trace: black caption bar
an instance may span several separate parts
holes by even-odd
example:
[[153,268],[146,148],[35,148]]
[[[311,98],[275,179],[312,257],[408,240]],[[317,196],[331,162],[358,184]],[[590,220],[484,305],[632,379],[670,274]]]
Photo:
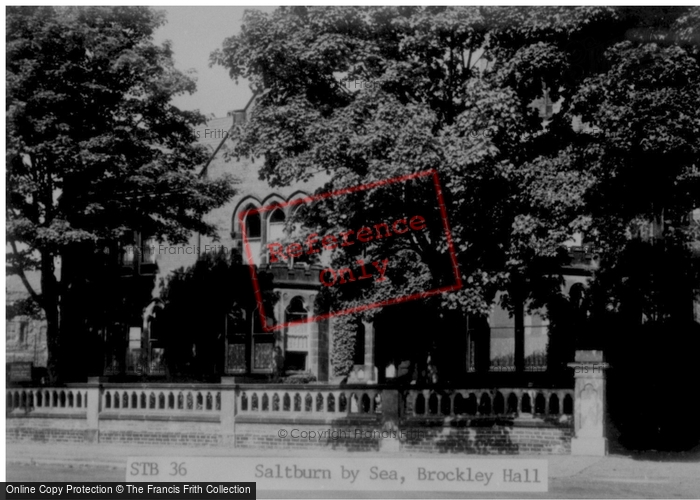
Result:
[[4,482],[2,488],[3,493],[0,497],[9,500],[39,500],[60,498],[66,500],[80,499],[91,500],[115,500],[168,499],[181,498],[189,500],[213,500],[217,499],[256,500],[256,482],[178,483],[125,483],[107,482],[103,483],[87,482],[72,482],[68,483],[58,482],[36,483]]

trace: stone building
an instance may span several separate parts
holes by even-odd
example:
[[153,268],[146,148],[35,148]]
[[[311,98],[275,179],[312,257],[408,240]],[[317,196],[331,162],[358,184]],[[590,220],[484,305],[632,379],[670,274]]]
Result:
[[[201,253],[222,251],[227,252],[237,251],[245,256],[239,219],[239,215],[246,210],[284,203],[313,194],[327,179],[320,176],[307,183],[299,183],[284,188],[272,189],[257,177],[261,161],[225,159],[230,128],[238,120],[244,120],[254,104],[252,100],[246,108],[236,112],[230,117],[212,119],[195,130],[200,142],[211,151],[212,157],[202,174],[214,178],[229,173],[236,179],[238,192],[227,204],[211,212],[205,219],[217,228],[218,240],[195,234],[187,245],[158,244],[152,241],[141,242],[141,257],[153,261],[157,267],[156,284],[176,269],[193,265]],[[282,352],[284,361],[283,370],[293,372],[311,372],[318,381],[328,380],[329,325],[327,321],[290,326],[279,332],[264,332],[255,310],[239,311],[242,321],[221,319],[226,329],[226,374],[257,377],[273,374],[276,354]],[[274,276],[274,291],[279,292],[279,300],[275,306],[274,315],[278,321],[298,319],[312,314],[315,297],[319,287],[318,270],[297,261],[290,267],[285,264],[271,266],[270,270]],[[253,255],[252,264],[264,269],[270,263],[263,251],[267,242],[284,236],[285,225],[293,207],[282,206],[276,209],[249,216],[245,221],[247,236]],[[131,343],[130,350],[142,353],[135,358],[148,359],[150,372],[159,369],[153,361],[161,355],[153,326],[160,308],[159,289],[155,288],[151,303],[145,306],[142,324],[132,326],[134,334],[140,334],[140,341]]]
[[21,363],[30,363],[35,367],[45,367],[48,359],[48,352],[46,338],[46,324],[44,320],[24,315],[20,315],[7,320],[6,325],[6,364]]

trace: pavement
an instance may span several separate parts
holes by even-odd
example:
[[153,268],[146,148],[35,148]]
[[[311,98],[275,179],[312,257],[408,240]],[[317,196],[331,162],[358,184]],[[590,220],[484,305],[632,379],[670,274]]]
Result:
[[[6,447],[6,461],[8,465],[87,467],[94,467],[125,470],[128,457],[142,456],[201,457],[325,457],[378,457],[397,458],[396,454],[372,452],[351,452],[326,450],[266,450],[225,447],[145,446],[108,444],[74,443],[66,444],[25,442],[19,443],[7,442]],[[597,457],[562,455],[472,455],[468,457],[482,459],[546,459],[549,464],[549,477],[553,479],[572,478],[579,480],[626,482],[664,482],[672,483],[678,480],[694,479],[700,481],[700,450],[686,453],[669,453],[619,454]],[[400,455],[400,457],[463,458],[467,455],[442,455],[413,453]],[[697,493],[700,498],[700,488]]]

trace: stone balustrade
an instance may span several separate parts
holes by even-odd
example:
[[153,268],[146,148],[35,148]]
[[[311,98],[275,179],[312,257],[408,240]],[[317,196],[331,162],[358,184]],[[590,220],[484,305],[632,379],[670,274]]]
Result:
[[254,386],[240,386],[237,395],[237,407],[239,415],[266,414],[304,416],[332,416],[341,417],[345,415],[372,415],[381,412],[382,389],[364,385],[355,387],[347,386],[342,387],[338,386],[287,386],[279,387],[267,385],[256,385]]
[[523,415],[536,416],[569,416],[573,414],[574,391],[562,389],[538,389],[500,388],[491,390],[483,389],[410,389],[406,397],[406,415],[417,417],[468,417],[473,418],[498,416],[511,417]]
[[[566,389],[502,389],[497,390],[475,389],[406,389],[401,415],[415,417],[477,417],[529,415],[534,416],[569,416],[573,414],[574,391]],[[382,393],[385,388],[364,385],[352,386],[287,386],[270,384],[234,385],[236,415],[273,415],[314,416],[374,415],[382,413]],[[105,384],[99,389],[100,413],[118,412],[127,415],[133,413],[209,414],[218,415],[221,411],[221,385],[192,385],[162,384],[137,387],[127,384]],[[9,415],[16,413],[75,411],[87,412],[88,394],[86,388],[67,387],[63,388],[11,388],[7,390],[7,411]]]
[[45,414],[75,412],[80,412],[85,413],[87,410],[88,400],[87,391],[82,388],[43,388],[8,388],[6,392],[6,409],[8,416],[14,413],[25,414],[32,412]]
[[[575,388],[470,388],[373,385],[342,385],[238,384],[234,378],[225,378],[221,384],[126,384],[104,383],[99,380],[59,388],[18,387],[6,389],[7,440],[115,442],[133,444],[165,444],[283,448],[325,447],[392,452],[420,451],[478,453],[566,453],[599,454],[607,452],[604,428],[604,365],[601,352],[576,353]],[[292,435],[284,440],[277,432],[283,429],[302,434],[328,427],[328,440],[298,440]],[[401,437],[393,440],[383,438],[384,434]]]
[[141,387],[128,384],[103,384],[101,391],[101,411],[108,411],[119,412],[123,414],[150,412],[175,414],[180,413],[189,414],[193,413],[216,414],[221,410],[221,387],[217,385],[207,385],[201,384],[185,386],[168,384],[152,385]]

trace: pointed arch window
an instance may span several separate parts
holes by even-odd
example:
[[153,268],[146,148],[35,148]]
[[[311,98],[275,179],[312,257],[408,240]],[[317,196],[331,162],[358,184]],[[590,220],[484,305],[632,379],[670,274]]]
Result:
[[285,232],[286,216],[284,212],[281,208],[276,208],[270,215],[268,221],[268,241],[277,241],[282,240],[285,236]]
[[[247,238],[252,239],[257,239],[261,238],[262,231],[261,230],[261,218],[259,212],[253,212],[247,214],[244,220],[245,227],[246,233]],[[243,211],[253,210],[256,207],[250,205]]]
[[[306,370],[309,345],[309,324],[307,323],[289,325],[286,330],[285,341],[286,346],[285,365],[285,370]],[[290,323],[306,320],[310,314],[303,296],[296,296],[291,299],[289,305],[285,309],[285,320]]]
[[304,300],[301,296],[294,296],[285,310],[285,322],[292,322],[304,320],[308,317],[309,312]]

